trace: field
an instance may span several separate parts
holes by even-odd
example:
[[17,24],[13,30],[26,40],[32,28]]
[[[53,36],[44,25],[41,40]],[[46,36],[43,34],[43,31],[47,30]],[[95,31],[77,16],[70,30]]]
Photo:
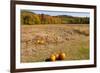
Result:
[[87,24],[56,24],[58,25],[52,24],[41,24],[37,25],[21,25],[21,62],[40,62],[44,61],[48,58],[49,58],[51,54],[56,54],[62,52],[64,52],[66,55],[65,60],[84,60],[89,59],[89,25]]

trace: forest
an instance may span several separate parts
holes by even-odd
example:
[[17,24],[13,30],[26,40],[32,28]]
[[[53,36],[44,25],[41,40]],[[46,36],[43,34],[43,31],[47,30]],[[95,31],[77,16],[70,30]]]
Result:
[[21,11],[21,24],[24,25],[28,25],[41,24],[89,24],[89,17],[77,17],[66,15],[61,15],[53,16],[45,14],[38,14],[30,11],[22,10]]

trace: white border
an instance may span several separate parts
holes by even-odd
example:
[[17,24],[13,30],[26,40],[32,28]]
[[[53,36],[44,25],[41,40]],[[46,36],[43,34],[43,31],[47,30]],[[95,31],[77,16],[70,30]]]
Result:
[[[27,68],[33,68],[48,67],[63,66],[70,66],[79,65],[94,64],[94,13],[93,9],[78,8],[63,7],[57,7],[43,6],[28,5],[22,5],[18,4],[20,5],[16,5],[16,50],[15,48],[16,52],[16,69]],[[38,62],[34,63],[36,62],[32,63],[20,63],[20,10],[22,9],[37,10],[47,10],[51,11],[49,10],[54,11],[64,11],[79,12],[89,12],[90,14],[90,60],[81,60],[71,61],[67,61],[53,62]]]

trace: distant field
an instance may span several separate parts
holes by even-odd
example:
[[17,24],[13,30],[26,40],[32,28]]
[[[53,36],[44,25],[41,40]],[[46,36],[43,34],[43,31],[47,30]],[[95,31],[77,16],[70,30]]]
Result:
[[[21,62],[38,62],[45,61],[51,54],[55,54],[60,52],[64,52],[66,55],[65,60],[84,60],[89,59],[89,25],[87,24],[59,24],[55,25],[45,24],[46,25],[40,24],[42,25],[21,25]],[[39,43],[39,41],[42,41],[42,43]]]

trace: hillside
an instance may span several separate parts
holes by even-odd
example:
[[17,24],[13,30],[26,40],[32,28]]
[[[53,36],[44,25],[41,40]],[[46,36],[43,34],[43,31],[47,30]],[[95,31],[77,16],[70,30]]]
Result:
[[22,10],[21,13],[21,24],[24,25],[28,25],[41,24],[89,24],[89,17],[75,17],[67,15],[64,15],[52,16],[45,14],[37,14],[33,12]]

